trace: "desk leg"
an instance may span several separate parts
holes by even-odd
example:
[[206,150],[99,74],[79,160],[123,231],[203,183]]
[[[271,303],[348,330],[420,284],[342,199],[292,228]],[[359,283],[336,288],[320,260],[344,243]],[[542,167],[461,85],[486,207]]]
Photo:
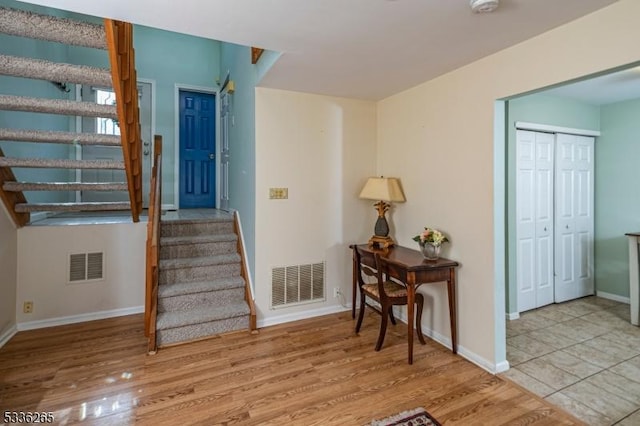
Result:
[[355,316],[356,308],[356,303],[357,281],[357,275],[358,271],[357,268],[355,252],[355,248],[353,249],[352,268],[352,319],[355,319],[356,315]]
[[415,289],[415,274],[409,273],[407,277],[407,312],[408,334],[408,363],[413,365],[413,349],[414,327],[414,319]]
[[457,352],[457,329],[456,320],[457,316],[456,307],[456,296],[455,269],[450,267],[450,276],[447,282],[449,307],[450,321],[451,333],[452,351],[455,355]]

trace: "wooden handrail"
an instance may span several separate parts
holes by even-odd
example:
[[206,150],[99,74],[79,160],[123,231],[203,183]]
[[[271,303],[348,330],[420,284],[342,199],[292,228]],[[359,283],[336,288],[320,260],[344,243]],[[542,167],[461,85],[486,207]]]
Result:
[[149,214],[147,227],[146,260],[145,306],[145,334],[148,338],[148,353],[155,353],[157,348],[156,339],[156,326],[158,295],[158,277],[159,273],[158,269],[160,246],[159,242],[162,190],[162,137],[158,135],[154,135],[154,161],[151,176],[151,187],[149,210]]
[[257,333],[257,317],[255,303],[251,287],[250,276],[246,265],[247,259],[244,248],[243,237],[241,229],[239,214],[236,210],[234,213],[234,230],[238,238],[237,241],[237,250],[241,257],[241,275],[245,282],[245,299],[250,309],[250,315],[249,328],[252,333]]
[[[2,190],[5,182],[15,182],[16,179],[10,167],[0,167],[0,197],[13,221],[17,227],[21,227],[27,224],[30,220],[30,213],[17,213],[15,210],[15,205],[21,203],[27,203],[26,199],[22,191],[18,192],[10,192]],[[0,157],[4,157],[2,149],[0,149]]]
[[125,165],[133,221],[138,222],[140,213],[142,209],[142,176],[140,122],[139,117],[137,82],[135,63],[135,54],[133,46],[133,27],[131,23],[106,19],[104,22],[111,69],[113,87],[116,98],[116,102],[123,152],[123,158]]

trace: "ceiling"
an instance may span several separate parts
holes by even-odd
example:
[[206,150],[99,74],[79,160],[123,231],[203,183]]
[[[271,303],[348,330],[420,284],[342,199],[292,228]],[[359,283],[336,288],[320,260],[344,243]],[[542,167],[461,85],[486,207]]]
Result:
[[467,0],[139,0],[29,0],[28,2],[86,14],[123,20],[134,23],[242,45],[261,47],[284,53],[262,82],[260,86],[362,99],[378,100],[404,90],[611,4],[618,0],[501,0],[498,10],[490,14],[473,14]]
[[544,91],[543,94],[569,98],[595,105],[604,105],[634,99],[640,98],[640,67],[633,68],[613,73],[579,82]]

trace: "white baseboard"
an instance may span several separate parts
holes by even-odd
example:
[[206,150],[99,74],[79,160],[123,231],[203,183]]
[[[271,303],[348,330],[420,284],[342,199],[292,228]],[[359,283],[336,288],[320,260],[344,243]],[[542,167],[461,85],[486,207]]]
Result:
[[18,330],[16,326],[17,325],[11,325],[10,327],[1,334],[0,335],[0,348],[1,348],[16,334]]
[[599,297],[627,304],[630,304],[630,299],[629,297],[625,297],[613,294],[599,291],[597,291],[596,294]]
[[[458,343],[457,348],[457,354],[487,371],[492,374],[496,374],[508,370],[509,366],[508,362],[504,361],[496,364],[482,357],[474,352],[469,350]],[[422,331],[424,335],[450,349],[452,348],[451,340],[450,337],[443,335],[429,328],[423,326]],[[396,319],[399,319],[406,324],[407,322],[406,311],[402,311],[400,315],[396,315]],[[394,311],[395,314],[398,311]]]
[[504,372],[510,369],[510,365],[508,361],[504,360],[506,361],[500,362],[496,365],[496,370],[494,374],[496,374]]
[[334,305],[334,306],[325,307],[306,311],[280,315],[261,319],[258,319],[257,324],[258,328],[266,327],[279,324],[301,320],[336,313],[343,312],[351,310],[351,306]]
[[515,320],[520,318],[520,316],[519,312],[514,312],[512,313],[507,313],[506,315],[506,319],[509,320]]
[[37,329],[70,324],[90,321],[103,319],[122,316],[143,313],[144,311],[144,306],[136,306],[136,307],[116,309],[112,310],[95,312],[70,316],[53,318],[49,319],[24,322],[17,324],[17,330],[20,331]]

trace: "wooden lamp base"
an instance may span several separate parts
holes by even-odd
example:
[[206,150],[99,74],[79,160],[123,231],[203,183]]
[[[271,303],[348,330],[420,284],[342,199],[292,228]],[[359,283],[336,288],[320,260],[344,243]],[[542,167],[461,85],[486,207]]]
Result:
[[394,245],[395,243],[393,239],[391,237],[387,236],[380,236],[374,235],[369,239],[368,244],[370,246],[376,246],[380,248],[388,248]]

